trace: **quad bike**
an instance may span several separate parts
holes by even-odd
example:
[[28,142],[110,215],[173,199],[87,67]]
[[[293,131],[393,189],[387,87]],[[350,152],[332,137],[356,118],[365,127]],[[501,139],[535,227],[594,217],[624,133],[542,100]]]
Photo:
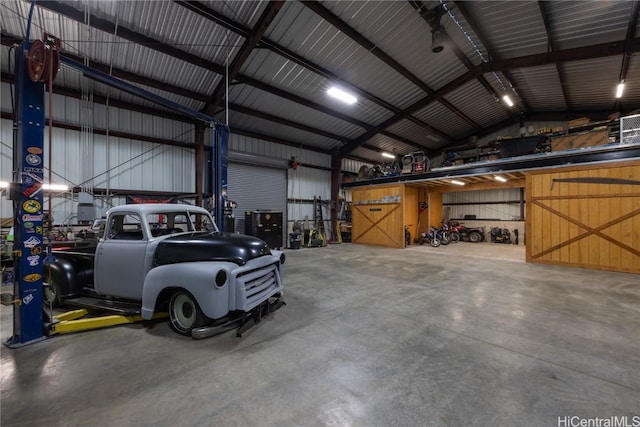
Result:
[[457,234],[458,236],[452,238],[452,240],[456,239],[459,240],[472,242],[477,243],[484,241],[485,237],[485,227],[479,227],[469,228],[458,222],[451,222],[451,235]]

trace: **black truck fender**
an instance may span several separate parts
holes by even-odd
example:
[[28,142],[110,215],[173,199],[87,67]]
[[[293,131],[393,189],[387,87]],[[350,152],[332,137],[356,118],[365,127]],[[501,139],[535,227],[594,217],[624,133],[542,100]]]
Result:
[[47,286],[54,286],[59,303],[68,298],[80,296],[81,292],[84,287],[92,287],[93,279],[93,256],[81,254],[65,254],[61,252],[59,253],[54,253],[55,261],[48,263],[45,259],[44,268],[44,281]]

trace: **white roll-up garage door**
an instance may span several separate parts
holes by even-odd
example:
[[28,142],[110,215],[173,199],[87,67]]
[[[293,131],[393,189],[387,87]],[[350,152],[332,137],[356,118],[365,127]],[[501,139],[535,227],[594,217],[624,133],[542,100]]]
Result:
[[287,223],[287,176],[286,169],[277,169],[244,164],[240,163],[230,162],[228,170],[228,199],[236,202],[238,206],[234,209],[235,221],[235,232],[245,233],[245,211],[262,210],[268,210],[282,212],[283,222],[283,234],[282,238],[283,245],[287,246],[288,241],[286,237]]

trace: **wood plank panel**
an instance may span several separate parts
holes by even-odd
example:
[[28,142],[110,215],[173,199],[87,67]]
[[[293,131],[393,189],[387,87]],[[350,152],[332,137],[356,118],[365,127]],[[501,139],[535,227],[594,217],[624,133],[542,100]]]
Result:
[[527,174],[527,261],[606,270],[640,273],[640,161],[631,161],[585,167],[573,167],[531,172]]
[[[380,186],[361,188],[354,188],[352,195],[352,243],[365,244],[398,248],[404,248],[404,217],[403,206],[406,201],[405,191],[403,183],[398,185]],[[392,198],[397,198],[397,201],[388,202]]]

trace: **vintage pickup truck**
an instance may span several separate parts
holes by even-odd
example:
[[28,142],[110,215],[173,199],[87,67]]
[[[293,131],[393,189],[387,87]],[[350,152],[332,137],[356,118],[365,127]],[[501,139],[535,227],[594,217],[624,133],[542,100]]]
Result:
[[151,319],[155,313],[168,311],[172,329],[180,334],[200,338],[211,335],[208,328],[239,321],[241,327],[251,321],[258,322],[261,318],[283,305],[281,271],[285,258],[282,252],[270,249],[264,241],[249,236],[219,232],[210,214],[203,208],[179,204],[139,204],[114,207],[107,212],[104,233],[96,247],[76,248],[72,250],[55,251],[45,262],[44,300],[46,305],[84,307],[125,314],[139,314],[144,319]]

